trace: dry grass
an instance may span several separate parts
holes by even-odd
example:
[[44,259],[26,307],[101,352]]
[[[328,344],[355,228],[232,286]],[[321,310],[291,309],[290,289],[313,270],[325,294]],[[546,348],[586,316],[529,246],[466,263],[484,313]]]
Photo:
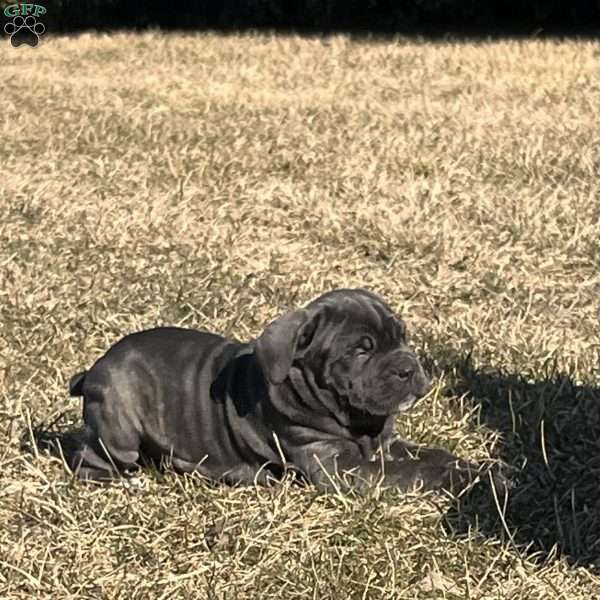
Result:
[[[320,41],[289,37],[143,34],[51,39],[37,49],[2,47],[0,223],[0,590],[1,598],[369,598],[586,599],[600,596],[600,394],[598,389],[595,287],[599,264],[594,148],[597,144],[597,61],[593,42],[500,42],[484,44],[357,42],[340,36]],[[399,424],[409,438],[446,447],[472,458],[498,456],[514,467],[516,483],[500,517],[496,500],[478,489],[458,508],[442,497],[375,491],[365,499],[324,496],[285,484],[272,490],[214,488],[194,479],[147,472],[140,490],[73,483],[58,460],[22,453],[18,440],[30,424],[62,417],[59,428],[78,421],[81,407],[66,396],[65,381],[124,333],[163,323],[207,328],[244,339],[256,335],[269,320],[331,288],[357,285],[380,291],[407,319],[415,342],[436,376],[436,390]]]

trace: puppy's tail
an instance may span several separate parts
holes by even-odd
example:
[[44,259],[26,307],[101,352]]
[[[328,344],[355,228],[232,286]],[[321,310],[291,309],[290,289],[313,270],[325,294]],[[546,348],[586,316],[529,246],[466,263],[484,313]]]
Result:
[[69,392],[70,396],[83,396],[83,387],[87,373],[88,371],[84,370],[72,376],[69,382]]

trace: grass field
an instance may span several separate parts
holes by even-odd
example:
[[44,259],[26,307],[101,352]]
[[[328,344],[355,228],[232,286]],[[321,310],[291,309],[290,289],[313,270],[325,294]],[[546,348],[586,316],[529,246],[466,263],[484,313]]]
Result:
[[[594,42],[514,41],[464,44],[258,36],[164,35],[152,33],[51,38],[37,49],[2,47],[0,218],[0,598],[439,599],[587,599],[600,597],[600,391],[598,387],[597,277],[600,265],[595,150],[598,145],[598,56]],[[21,436],[41,421],[60,430],[79,422],[81,405],[66,395],[66,380],[125,333],[163,323],[205,328],[244,339],[257,335],[268,321],[331,288],[358,285],[381,293],[406,318],[414,343],[434,377],[435,389],[398,423],[402,434],[416,441],[441,446],[473,459],[495,457],[513,468],[514,487],[506,499],[476,488],[459,505],[439,495],[376,490],[363,498],[326,496],[285,483],[272,489],[211,487],[194,478],[145,473],[142,488],[100,487],[73,481],[59,460],[20,451]]]

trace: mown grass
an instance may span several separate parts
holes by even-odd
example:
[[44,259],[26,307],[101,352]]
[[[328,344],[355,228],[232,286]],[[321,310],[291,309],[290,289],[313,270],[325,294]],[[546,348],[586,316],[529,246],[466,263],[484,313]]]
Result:
[[[599,264],[597,195],[597,48],[592,42],[516,41],[468,44],[256,36],[172,35],[149,33],[50,38],[37,49],[2,47],[0,209],[0,596],[4,598],[376,598],[586,599],[600,596],[600,396],[598,385],[597,277]],[[58,460],[20,450],[21,436],[41,421],[61,430],[79,422],[81,406],[66,395],[66,380],[124,334],[159,324],[180,324],[249,339],[274,317],[334,287],[361,286],[380,292],[407,318],[414,343],[435,377],[436,388],[398,425],[403,434],[419,442],[443,446],[473,459],[495,457],[513,467],[515,485],[506,499],[477,488],[458,505],[441,496],[376,490],[364,498],[326,496],[285,483],[272,489],[230,489],[171,474],[145,473],[142,488],[100,487],[74,482]]]

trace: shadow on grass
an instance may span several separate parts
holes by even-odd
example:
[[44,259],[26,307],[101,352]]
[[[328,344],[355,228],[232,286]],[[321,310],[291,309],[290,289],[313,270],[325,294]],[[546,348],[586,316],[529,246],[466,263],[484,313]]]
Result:
[[35,456],[41,453],[63,461],[66,469],[66,458],[77,450],[80,446],[84,429],[82,425],[67,424],[67,411],[63,411],[49,423],[43,422],[32,424],[21,432],[20,443],[20,451]]
[[458,505],[446,515],[445,523],[448,530],[455,534],[464,534],[474,525],[485,535],[500,536],[528,549],[542,560],[556,555],[566,558],[571,564],[600,566],[600,388],[575,384],[570,376],[551,370],[542,380],[530,381],[521,376],[475,369],[467,358],[454,365],[455,378],[450,391],[455,395],[467,395],[479,412],[481,424],[499,431],[502,435],[499,458],[514,468],[513,487],[505,501],[502,494],[496,499],[489,486],[478,486],[465,496]]

